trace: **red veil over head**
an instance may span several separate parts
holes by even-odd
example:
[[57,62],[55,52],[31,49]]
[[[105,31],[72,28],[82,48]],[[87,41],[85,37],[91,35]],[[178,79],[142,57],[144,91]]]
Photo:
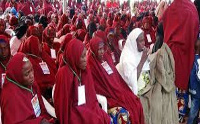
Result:
[[168,8],[165,12],[163,18],[164,38],[164,42],[169,46],[172,51],[175,61],[175,83],[177,87],[183,90],[187,90],[188,86],[189,78],[193,63],[195,54],[194,49],[195,42],[197,39],[198,29],[199,25],[198,14],[196,9],[194,5],[191,1],[185,0],[175,0]]

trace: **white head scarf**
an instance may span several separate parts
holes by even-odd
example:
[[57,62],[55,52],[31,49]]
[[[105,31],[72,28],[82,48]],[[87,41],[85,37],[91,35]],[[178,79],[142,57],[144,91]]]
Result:
[[[137,80],[137,67],[141,59],[143,52],[139,52],[137,46],[137,42],[136,40],[141,33],[143,33],[143,32],[140,28],[136,28],[129,34],[127,39],[123,50],[121,54],[120,61],[118,65],[116,67],[118,71],[122,77],[129,86],[133,92],[137,95],[138,91]],[[147,64],[148,66],[148,63],[146,61],[142,69],[144,69]],[[150,66],[146,67],[149,68],[149,67]]]

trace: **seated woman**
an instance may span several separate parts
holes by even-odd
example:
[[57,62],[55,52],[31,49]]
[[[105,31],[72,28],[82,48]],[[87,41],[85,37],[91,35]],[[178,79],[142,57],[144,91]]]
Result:
[[2,35],[0,35],[0,78],[1,76],[0,81],[0,93],[2,88],[2,87],[5,80],[5,73],[7,64],[9,61],[11,57],[10,48],[9,41],[7,37],[8,36]]
[[[127,39],[123,50],[121,55],[119,64],[116,66],[118,71],[124,80],[129,86],[136,96],[137,95],[138,95],[141,90],[146,86],[146,83],[149,83],[149,73],[150,69],[149,67],[149,63],[147,60],[148,55],[147,54],[148,50],[145,46],[144,36],[144,32],[141,29],[137,28],[130,33]],[[145,79],[146,80],[145,82],[141,79]]]
[[49,54],[54,61],[56,58],[56,56],[58,52],[60,47],[60,43],[58,42],[54,42],[54,38],[56,37],[56,29],[51,25],[50,25],[44,29],[42,36],[43,47],[44,51],[46,51],[48,54],[48,56]]
[[56,114],[60,123],[61,124],[110,124],[110,119],[108,115],[100,108],[97,101],[96,94],[94,87],[94,83],[91,74],[90,70],[86,67],[87,63],[86,58],[86,49],[81,41],[77,39],[72,39],[69,43],[65,49],[63,57],[64,64],[63,65],[58,71],[56,78],[56,83],[54,95],[54,102]]
[[111,117],[114,124],[122,123],[123,124],[144,124],[144,119],[142,107],[139,98],[136,97],[129,88],[128,86],[123,80],[117,71],[111,57],[108,54],[105,50],[106,46],[104,41],[98,37],[95,37],[90,40],[90,50],[88,54],[88,65],[91,70],[93,78],[94,78],[95,89],[97,93],[106,97],[108,102],[108,111]]
[[34,77],[34,73],[32,65],[30,61],[26,56],[25,54],[21,53],[17,53],[10,61],[7,66],[6,78],[5,81],[4,86],[2,90],[1,100],[2,122],[4,124],[19,124],[17,123],[26,124],[50,124],[48,121],[50,118],[46,112],[39,89],[36,82],[35,81]]
[[[46,52],[42,50],[41,43],[40,43],[38,38],[34,36],[31,36],[25,40],[22,46],[21,52],[25,53],[30,60],[33,66],[34,71],[36,72],[35,75],[35,79],[37,82],[40,88],[40,90],[43,96],[48,100],[51,100],[52,96],[52,93],[51,93],[53,86],[55,83],[56,66],[54,62]],[[48,101],[50,102],[52,101]]]

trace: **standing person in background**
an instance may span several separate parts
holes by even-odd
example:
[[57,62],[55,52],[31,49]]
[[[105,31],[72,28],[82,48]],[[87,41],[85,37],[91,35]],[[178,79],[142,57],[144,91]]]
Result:
[[175,0],[168,8],[165,12],[163,16],[164,41],[170,48],[173,54],[175,61],[175,82],[177,89],[178,87],[179,110],[179,122],[183,121],[183,118],[186,112],[187,100],[188,96],[187,94],[189,78],[193,63],[195,54],[194,47],[198,32],[199,24],[198,14],[196,9],[194,5],[191,1],[187,0]]

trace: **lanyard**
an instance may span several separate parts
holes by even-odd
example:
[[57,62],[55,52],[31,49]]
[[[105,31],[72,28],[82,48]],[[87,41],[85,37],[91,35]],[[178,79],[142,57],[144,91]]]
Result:
[[80,74],[80,78],[76,73],[70,66],[66,61],[63,57],[63,59],[64,63],[67,64],[70,69],[77,78],[78,78],[79,84],[81,87],[81,71]]
[[23,86],[16,82],[6,76],[6,79],[11,82],[23,89],[24,89],[32,93],[33,97],[34,95],[33,90],[31,85],[31,89],[28,88]]
[[43,61],[42,58],[37,56],[33,54],[28,53],[26,54],[37,58]]
[[6,66],[1,62],[0,63],[4,69],[5,70],[6,70]]

